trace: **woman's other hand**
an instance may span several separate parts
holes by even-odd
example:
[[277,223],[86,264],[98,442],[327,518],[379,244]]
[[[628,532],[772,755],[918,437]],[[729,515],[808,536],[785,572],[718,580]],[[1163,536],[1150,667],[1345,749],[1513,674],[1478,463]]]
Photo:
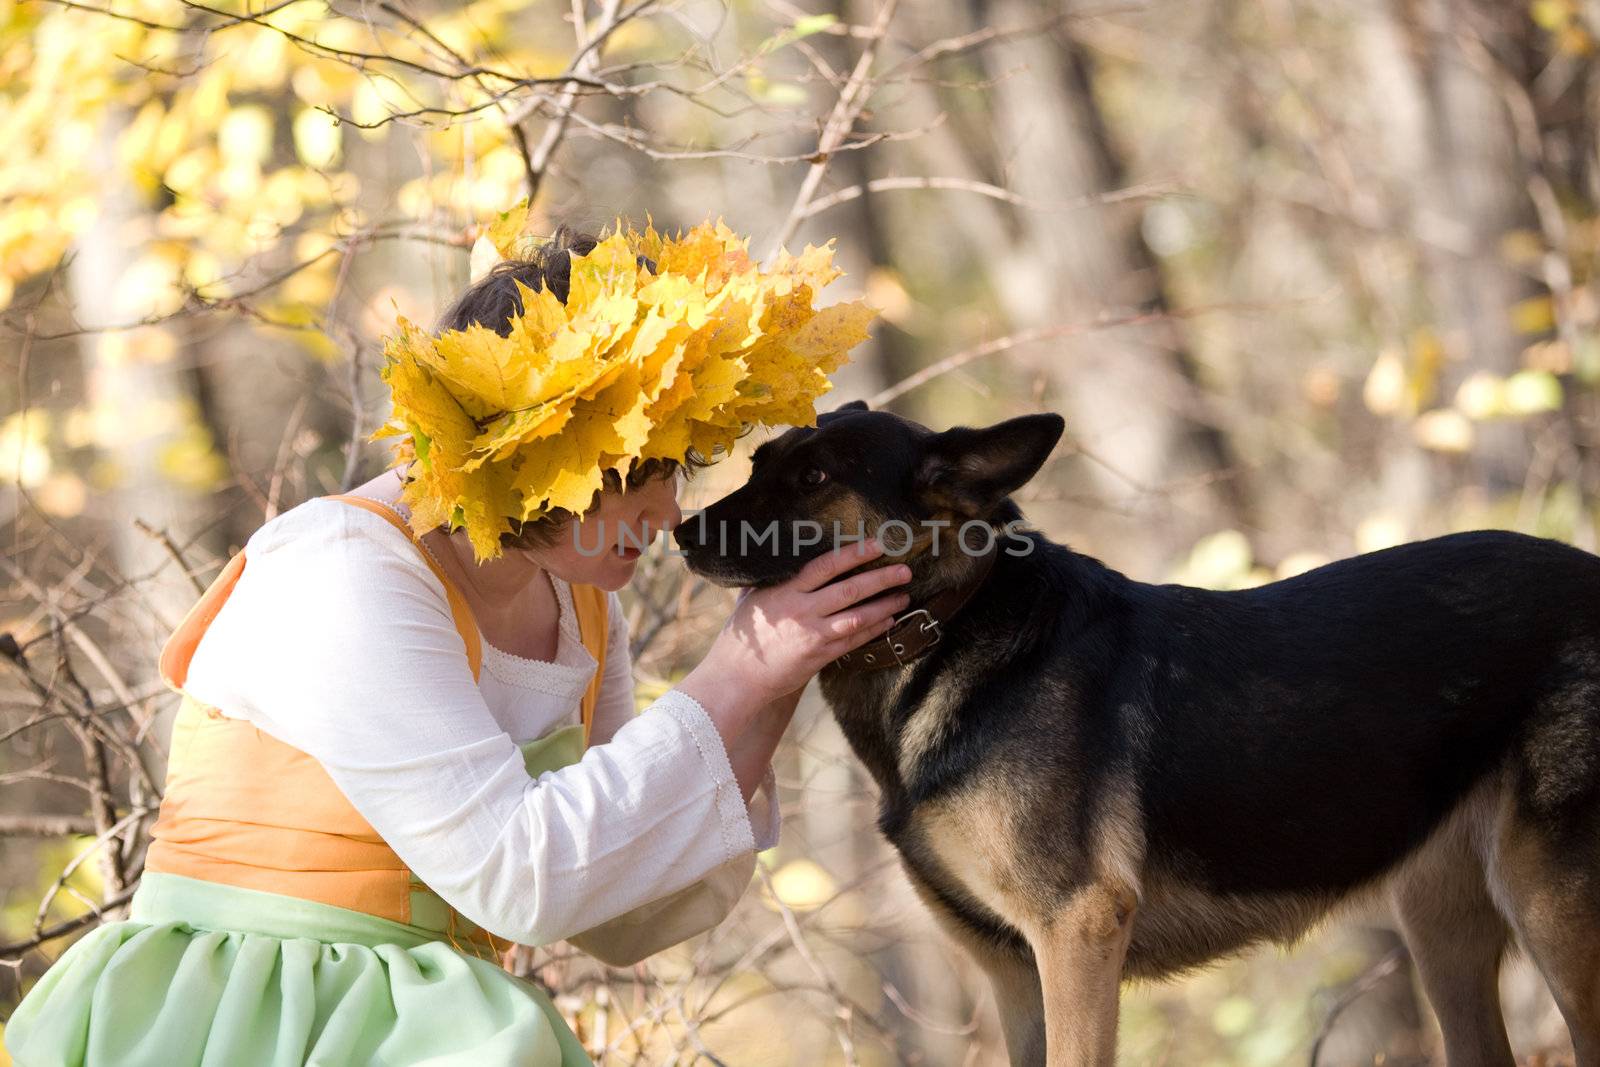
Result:
[[794,578],[768,588],[743,590],[733,611],[701,665],[690,676],[703,671],[721,687],[735,685],[762,705],[801,688],[826,664],[888,630],[894,615],[906,607],[909,599],[903,591],[862,603],[910,579],[910,569],[903,563],[869,569],[835,582],[839,575],[881,555],[884,547],[875,540],[863,540],[836,548],[808,562]]
[[873,568],[834,582],[842,573],[882,555],[883,546],[873,539],[841,546],[807,563],[795,577],[772,587],[745,590],[705,658],[675,686],[704,707],[727,747],[732,767],[747,801],[760,780],[804,686],[824,665],[885,632],[910,600],[904,592],[861,603],[909,580],[911,569],[902,563]]

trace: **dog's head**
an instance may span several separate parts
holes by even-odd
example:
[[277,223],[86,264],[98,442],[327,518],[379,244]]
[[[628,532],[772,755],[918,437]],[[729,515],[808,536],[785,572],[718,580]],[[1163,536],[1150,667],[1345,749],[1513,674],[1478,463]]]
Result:
[[[815,427],[796,427],[756,448],[748,483],[677,526],[673,534],[691,570],[723,586],[770,586],[794,576],[806,562],[841,543],[876,536],[890,549],[870,565],[910,562],[915,571],[962,552],[961,528],[972,521],[998,526],[1020,515],[1008,498],[1037,472],[1065,429],[1060,415],[1026,415],[984,428],[957,427],[940,433],[889,412],[873,411],[858,400],[819,416]],[[982,546],[975,535],[966,539],[970,551]]]

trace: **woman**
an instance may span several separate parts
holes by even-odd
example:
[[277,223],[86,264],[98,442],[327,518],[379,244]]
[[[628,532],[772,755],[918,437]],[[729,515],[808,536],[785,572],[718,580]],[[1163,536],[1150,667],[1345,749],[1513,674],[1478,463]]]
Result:
[[[218,577],[162,651],[162,676],[185,696],[174,730],[166,793],[129,920],[104,924],[73,945],[28,994],[4,1032],[19,1067],[349,1064],[565,1067],[590,1061],[542,991],[498,966],[509,945],[567,940],[611,963],[626,964],[720,922],[749,882],[756,852],[777,840],[770,761],[806,681],[827,662],[883,632],[904,604],[905,566],[875,566],[847,585],[829,580],[881,553],[871,542],[828,553],[787,584],[745,593],[703,660],[659,700],[635,716],[627,627],[616,592],[632,577],[643,544],[682,519],[675,493],[694,457],[636,462],[625,480],[613,472],[587,513],[553,513],[502,536],[503,554],[482,564],[462,530],[411,530],[397,467],[342,495],[313,499],[264,523]],[[570,266],[596,243],[565,233],[532,260],[504,264],[463,294],[438,325],[441,333],[479,324],[506,338],[524,309],[520,285],[567,302]]]

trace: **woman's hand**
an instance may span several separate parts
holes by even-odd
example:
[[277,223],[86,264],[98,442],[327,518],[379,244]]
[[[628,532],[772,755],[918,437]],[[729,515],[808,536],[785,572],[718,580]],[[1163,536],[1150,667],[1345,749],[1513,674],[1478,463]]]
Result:
[[[743,591],[733,611],[705,658],[675,686],[704,706],[723,739],[747,802],[760,779],[804,685],[826,664],[886,631],[910,599],[901,592],[867,604],[860,603],[910,579],[910,569],[902,563],[871,569],[836,582],[838,575],[883,554],[883,545],[869,540],[839,547],[807,563],[795,577],[771,587]],[[782,708],[781,722],[756,722],[764,708]]]
[[901,592],[864,605],[860,603],[910,579],[910,568],[901,563],[867,570],[835,582],[840,574],[881,555],[884,547],[874,540],[865,540],[834,549],[808,562],[796,576],[775,586],[742,592],[730,616],[702,664],[723,686],[734,685],[763,705],[804,686],[826,664],[888,630],[893,615],[906,608],[909,598]]

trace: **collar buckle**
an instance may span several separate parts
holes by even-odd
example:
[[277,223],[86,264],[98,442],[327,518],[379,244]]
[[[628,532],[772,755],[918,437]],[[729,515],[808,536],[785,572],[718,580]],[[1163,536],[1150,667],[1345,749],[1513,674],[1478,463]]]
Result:
[[[943,633],[941,619],[933,613],[935,608],[948,620],[953,617],[985,581],[998,553],[992,550],[980,561],[978,575],[963,588],[948,589],[934,596],[927,607],[914,608],[894,617],[891,626],[877,638],[841,655],[833,664],[845,670],[870,671],[897,666],[906,666],[942,640]],[[910,628],[914,620],[917,628]]]
[[939,622],[926,608],[916,608],[897,617],[885,636],[890,650],[897,662],[904,664],[902,657],[907,651],[906,642],[895,637],[895,633],[917,616],[922,616],[922,620],[918,623],[918,632],[923,635],[931,635],[927,640],[918,642],[911,654],[916,655],[938,643],[942,636]]

